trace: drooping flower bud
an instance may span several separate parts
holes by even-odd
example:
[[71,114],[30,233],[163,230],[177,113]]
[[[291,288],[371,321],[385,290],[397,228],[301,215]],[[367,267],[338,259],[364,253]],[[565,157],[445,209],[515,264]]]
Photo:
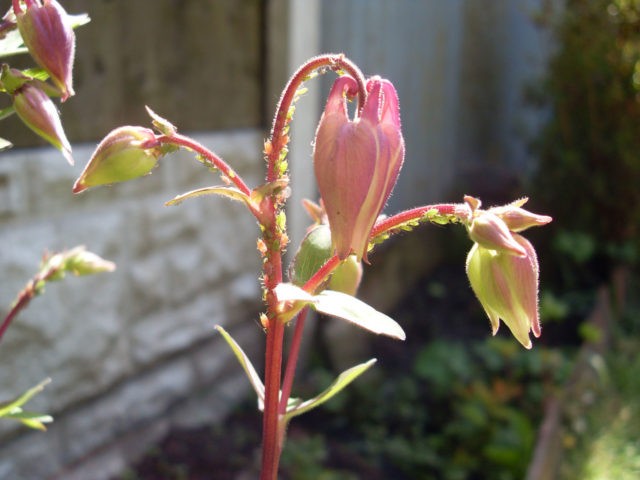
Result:
[[54,84],[60,89],[62,102],[74,94],[72,83],[72,72],[75,53],[75,35],[66,12],[56,0],[33,0],[26,2],[26,11],[21,9],[18,0],[14,0],[14,10],[19,31],[30,54],[37,63],[48,72]]
[[115,183],[132,179],[148,174],[156,166],[159,159],[164,153],[162,146],[154,144],[156,136],[151,129],[135,126],[124,126],[111,131],[101,142],[97,147],[82,173],[73,185],[73,193],[79,193],[90,187]]
[[73,165],[74,161],[71,155],[71,146],[66,136],[56,107],[52,100],[39,88],[32,84],[26,83],[13,93],[13,106],[17,114],[24,123],[28,127],[55,147],[60,150],[69,163]]
[[538,311],[538,284],[539,270],[537,256],[531,244],[523,237],[518,234],[513,234],[513,239],[527,252],[523,257],[485,248],[476,242],[467,256],[466,270],[473,290],[491,321],[493,335],[497,332],[501,318],[519,342],[526,348],[531,348],[530,331],[538,338],[541,333]]
[[314,168],[320,194],[325,207],[332,235],[332,242],[338,256],[343,260],[353,253],[358,261],[366,256],[368,241],[372,227],[390,195],[403,162],[405,149],[401,129],[398,98],[394,86],[388,81],[375,77],[367,81],[368,95],[359,115],[352,121],[347,114],[346,95],[357,90],[356,83],[351,77],[343,76],[336,80],[329,95],[327,103],[316,133],[314,152]]

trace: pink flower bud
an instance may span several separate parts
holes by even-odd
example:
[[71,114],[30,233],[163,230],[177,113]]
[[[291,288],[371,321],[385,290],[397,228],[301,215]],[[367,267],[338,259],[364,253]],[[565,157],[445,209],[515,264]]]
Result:
[[51,99],[41,90],[36,86],[32,84],[26,83],[14,92],[13,97],[13,106],[17,114],[24,123],[26,125],[37,134],[59,149],[70,164],[73,165],[73,159],[71,155],[71,147],[66,136],[55,105]]
[[483,307],[491,322],[493,335],[497,332],[501,318],[519,342],[527,348],[531,348],[530,331],[538,338],[541,333],[538,311],[538,286],[539,268],[536,254],[531,244],[524,237],[513,233],[513,238],[526,252],[526,256],[516,256],[483,247],[479,243],[474,244],[467,257],[466,270],[473,290]]
[[85,168],[73,186],[73,193],[79,193],[90,187],[115,183],[125,181],[145,175],[151,172],[164,152],[161,146],[155,144],[155,134],[151,129],[135,126],[122,126],[110,132],[97,147]]
[[488,212],[492,213],[499,217],[507,226],[510,231],[515,232],[519,232],[527,229],[533,226],[541,226],[549,223],[552,221],[552,217],[544,215],[538,215],[521,208],[521,206],[524,202],[518,203],[514,203],[503,206],[490,208]]
[[472,240],[485,248],[520,256],[526,256],[526,251],[514,238],[504,221],[494,214],[487,211],[477,210],[469,228],[469,235]]
[[356,81],[344,75],[336,80],[329,95],[327,103],[316,133],[314,153],[314,165],[319,191],[325,207],[332,235],[332,243],[338,256],[343,260],[354,252],[358,261],[366,255],[370,232],[393,189],[404,158],[404,142],[401,131],[398,99],[395,89],[389,81],[375,77],[367,81],[368,95],[360,113],[353,121],[348,118],[345,95],[357,91]]
[[62,102],[74,94],[72,83],[72,71],[75,52],[75,35],[68,19],[68,15],[61,5],[55,0],[32,0],[27,3],[25,12],[20,8],[18,0],[14,0],[14,9],[17,25],[24,42],[34,60],[49,73],[54,84],[60,89]]

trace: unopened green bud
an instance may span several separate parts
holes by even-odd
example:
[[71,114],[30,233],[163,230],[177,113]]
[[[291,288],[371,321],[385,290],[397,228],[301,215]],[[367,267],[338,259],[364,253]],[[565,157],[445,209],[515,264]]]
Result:
[[328,225],[324,224],[320,224],[311,228],[304,237],[291,265],[289,273],[291,281],[294,285],[301,286],[305,284],[313,275],[332,255],[332,250],[331,233]]
[[66,253],[66,257],[64,265],[65,270],[75,275],[80,276],[106,272],[112,272],[116,268],[115,263],[104,259],[92,252],[86,250],[84,246],[80,246],[73,249]]
[[154,145],[156,136],[152,130],[137,126],[122,126],[109,133],[98,146],[85,168],[73,186],[73,193],[79,193],[90,187],[116,183],[136,178],[148,174],[156,166],[159,159],[164,153],[160,145]]
[[357,260],[356,255],[350,255],[334,271],[329,281],[328,288],[331,290],[338,291],[353,296],[357,295],[356,294],[362,278],[363,272],[362,262]]

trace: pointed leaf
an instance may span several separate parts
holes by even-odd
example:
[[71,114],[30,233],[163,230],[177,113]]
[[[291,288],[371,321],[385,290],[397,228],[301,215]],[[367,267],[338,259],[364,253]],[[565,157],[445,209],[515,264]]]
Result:
[[156,129],[166,136],[172,136],[177,132],[177,128],[167,120],[160,116],[152,110],[149,106],[145,106],[147,112],[152,119],[152,123]]
[[8,149],[12,147],[12,143],[7,140],[3,138],[0,138],[0,151],[2,151]]
[[18,409],[16,412],[12,412],[4,417],[7,418],[19,421],[29,428],[46,431],[45,423],[51,423],[53,419],[50,415],[42,414],[41,413],[24,411],[22,409]]
[[8,415],[18,410],[34,396],[42,391],[47,384],[51,382],[51,378],[47,378],[41,382],[37,385],[31,388],[18,397],[13,400],[6,402],[0,403],[0,417]]
[[290,283],[279,283],[274,290],[278,302],[277,311],[279,320],[286,323],[292,319],[304,308],[315,301],[315,297],[299,287]]
[[251,201],[249,196],[234,187],[224,186],[215,186],[211,187],[203,187],[177,196],[173,199],[165,203],[166,206],[172,206],[177,205],[189,198],[193,198],[201,196],[215,194],[225,196],[234,200],[242,201],[251,208]]
[[307,304],[314,302],[314,296],[307,292],[303,289],[291,283],[280,283],[275,287],[274,291],[279,302],[303,302]]
[[406,336],[401,326],[391,318],[375,309],[357,298],[340,292],[329,290],[325,290],[314,297],[314,308],[319,312],[346,320],[374,333],[386,335],[393,338],[404,340]]
[[370,359],[369,361],[355,366],[341,373],[331,385],[320,394],[313,398],[298,404],[288,409],[285,417],[287,422],[294,417],[309,411],[321,405],[330,399],[342,390],[354,380],[371,367],[376,361],[376,359]]
[[228,333],[221,326],[217,325],[215,328],[219,331],[232,350],[247,375],[248,378],[258,397],[260,404],[263,404],[265,395],[264,390],[264,386],[259,376],[247,355],[243,351],[242,349]]
[[257,205],[266,197],[279,192],[286,188],[289,182],[287,178],[280,178],[274,181],[264,184],[257,187],[251,192],[251,198]]
[[15,113],[15,109],[14,109],[13,105],[0,109],[0,120],[7,118]]

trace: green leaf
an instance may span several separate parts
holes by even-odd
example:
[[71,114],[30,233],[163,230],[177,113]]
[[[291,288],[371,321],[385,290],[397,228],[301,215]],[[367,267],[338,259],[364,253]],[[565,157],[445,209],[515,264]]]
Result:
[[7,402],[0,403],[0,417],[10,418],[20,421],[28,427],[42,430],[46,430],[44,423],[50,423],[53,419],[48,415],[31,412],[26,412],[22,410],[22,406],[28,402],[32,397],[41,392],[48,383],[52,380],[48,378],[31,388],[15,399]]
[[7,33],[5,37],[0,41],[0,58],[5,57],[26,53],[28,53],[28,49],[24,45],[23,40],[17,28]]
[[247,375],[248,378],[258,397],[260,406],[264,404],[265,393],[264,390],[264,386],[259,376],[247,355],[243,351],[242,349],[228,333],[221,326],[217,325],[215,328],[219,331],[232,350]]
[[5,108],[1,109],[0,110],[0,120],[2,120],[9,117],[10,116],[15,113],[15,109],[12,105]]
[[310,304],[315,302],[315,297],[301,288],[291,283],[284,282],[277,285],[274,289],[278,302],[301,302],[305,304]]
[[314,297],[314,301],[313,305],[316,310],[322,313],[346,320],[374,333],[379,334],[386,335],[393,338],[404,340],[406,336],[401,326],[391,318],[375,309],[357,298],[340,292],[329,290],[325,290]]
[[331,385],[320,394],[313,398],[298,404],[288,409],[284,419],[288,422],[292,418],[307,412],[319,406],[329,400],[372,366],[376,361],[376,359],[370,359],[369,361],[355,366],[341,373]]
[[4,417],[11,419],[19,421],[29,428],[46,431],[45,423],[51,423],[54,419],[49,415],[43,414],[35,412],[29,412],[19,409],[15,412],[9,413]]
[[315,297],[301,288],[290,283],[281,283],[276,286],[274,290],[278,303],[278,320],[287,323],[297,315],[301,309],[315,302]]
[[162,133],[163,135],[170,136],[174,135],[177,131],[177,128],[167,120],[155,113],[150,107],[146,106],[145,107],[147,111],[152,120],[152,123],[156,129]]
[[242,201],[250,207],[251,207],[251,200],[249,196],[234,187],[224,186],[216,186],[212,187],[203,187],[177,196],[173,199],[165,203],[166,206],[174,206],[179,204],[189,198],[193,198],[206,195],[213,195],[215,194],[225,196],[234,200]]
[[47,378],[41,382],[37,385],[31,388],[18,397],[10,401],[0,403],[0,417],[4,416],[13,410],[21,407],[26,403],[34,396],[42,391],[47,384],[51,382],[51,378]]
[[5,139],[0,137],[0,151],[2,151],[10,148],[13,146],[12,143]]
[[251,198],[253,202],[257,205],[266,197],[274,194],[278,194],[288,186],[289,181],[285,178],[280,178],[274,181],[264,184],[257,187],[251,192]]

